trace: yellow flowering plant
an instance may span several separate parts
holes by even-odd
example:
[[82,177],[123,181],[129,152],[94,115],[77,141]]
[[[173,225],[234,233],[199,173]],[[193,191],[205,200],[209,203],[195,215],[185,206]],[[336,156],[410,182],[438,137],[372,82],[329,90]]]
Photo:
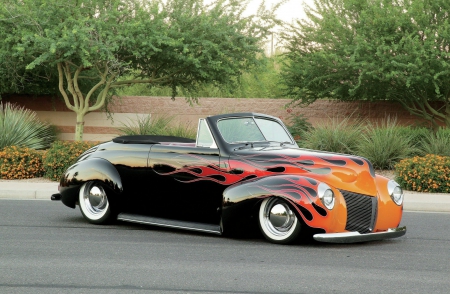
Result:
[[76,160],[82,153],[97,144],[97,142],[67,141],[57,141],[52,144],[51,148],[47,151],[43,158],[43,161],[45,172],[44,176],[49,179],[59,181],[61,176]]
[[408,158],[401,161],[395,166],[396,178],[397,181],[404,189],[413,191],[424,192],[450,193],[450,157],[446,156],[440,156],[432,154],[429,154],[422,157],[418,156],[412,158]]
[[43,152],[28,148],[25,147],[10,146],[3,148],[0,152],[0,178],[5,179],[25,179],[43,176],[44,172],[42,161],[42,156]]

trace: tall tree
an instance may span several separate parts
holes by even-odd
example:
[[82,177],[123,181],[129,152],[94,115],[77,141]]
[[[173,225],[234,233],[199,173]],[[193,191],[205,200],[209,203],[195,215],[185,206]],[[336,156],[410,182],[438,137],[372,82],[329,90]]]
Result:
[[195,99],[195,93],[199,86],[206,83],[221,84],[232,83],[245,70],[259,63],[257,55],[261,53],[260,43],[272,26],[273,13],[261,8],[258,16],[243,17],[246,3],[238,0],[218,0],[208,4],[201,0],[79,0],[75,1],[59,0],[5,0],[0,10],[0,33],[4,41],[0,42],[0,68],[6,68],[5,64],[19,68],[24,63],[28,72],[40,73],[53,69],[57,70],[58,88],[68,108],[77,114],[75,140],[82,140],[85,114],[102,108],[109,93],[116,88],[141,83],[156,85],[168,85],[173,89],[172,97],[180,87],[188,95],[188,99]]
[[285,36],[288,49],[283,77],[288,92],[294,103],[307,104],[321,98],[330,98],[347,101],[352,100],[388,100],[397,101],[412,113],[429,121],[435,126],[440,122],[450,127],[450,25],[449,20],[450,2],[446,0],[314,0],[314,6],[307,7],[307,19],[298,21]]

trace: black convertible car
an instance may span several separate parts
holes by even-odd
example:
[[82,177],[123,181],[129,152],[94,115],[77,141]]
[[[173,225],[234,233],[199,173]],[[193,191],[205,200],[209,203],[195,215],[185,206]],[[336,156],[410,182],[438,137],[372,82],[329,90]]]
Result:
[[208,117],[199,121],[196,140],[164,136],[122,136],[96,146],[83,153],[61,178],[59,194],[52,195],[52,200],[61,200],[67,207],[75,208],[78,204],[86,220],[95,224],[105,224],[118,219],[124,221],[199,231],[216,234],[229,234],[259,227],[265,238],[274,243],[289,243],[306,233],[314,234],[314,239],[324,242],[350,243],[399,237],[405,234],[406,227],[399,228],[402,215],[403,191],[396,182],[375,174],[373,167],[367,159],[361,157],[300,149],[280,119],[266,115],[254,113],[235,113]]

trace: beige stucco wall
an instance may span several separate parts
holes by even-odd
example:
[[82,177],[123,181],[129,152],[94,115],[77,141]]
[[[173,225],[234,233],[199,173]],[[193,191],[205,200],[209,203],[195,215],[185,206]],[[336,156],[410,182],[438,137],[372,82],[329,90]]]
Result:
[[[182,98],[177,98],[173,101],[168,97],[143,97],[130,96],[115,99],[109,107],[111,113],[110,117],[104,112],[95,112],[87,114],[85,118],[85,129],[84,139],[91,141],[102,141],[110,139],[118,135],[117,127],[148,114],[153,115],[173,116],[179,121],[195,126],[199,118],[217,114],[233,112],[256,112],[269,114],[280,118],[287,123],[292,115],[303,114],[313,125],[335,117],[340,118],[352,116],[365,118],[372,121],[380,121],[388,116],[397,118],[398,122],[405,125],[418,123],[417,118],[411,115],[398,104],[387,102],[340,102],[325,100],[318,101],[306,107],[285,107],[291,100],[287,99],[233,98],[201,98],[191,106]],[[58,126],[61,132],[61,140],[72,140],[74,136],[76,118],[74,112],[68,110],[62,102],[56,99],[25,97],[13,97],[6,100],[36,111],[38,116],[42,119]]]

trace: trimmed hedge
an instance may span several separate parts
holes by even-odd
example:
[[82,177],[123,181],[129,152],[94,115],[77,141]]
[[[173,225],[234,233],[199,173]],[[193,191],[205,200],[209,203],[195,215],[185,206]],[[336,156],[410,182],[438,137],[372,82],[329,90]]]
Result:
[[423,157],[416,156],[412,158],[408,158],[401,161],[395,166],[396,178],[397,181],[404,189],[413,191],[424,192],[450,193],[450,157],[429,154]]
[[27,179],[36,177],[40,177],[44,174],[44,170],[42,160],[42,152],[40,152],[30,148],[13,146],[8,146],[0,151],[0,178],[5,179]]
[[62,175],[77,159],[83,152],[94,146],[99,143],[85,142],[61,141],[55,141],[43,157],[43,163],[45,171],[44,177],[54,180],[59,181]]

